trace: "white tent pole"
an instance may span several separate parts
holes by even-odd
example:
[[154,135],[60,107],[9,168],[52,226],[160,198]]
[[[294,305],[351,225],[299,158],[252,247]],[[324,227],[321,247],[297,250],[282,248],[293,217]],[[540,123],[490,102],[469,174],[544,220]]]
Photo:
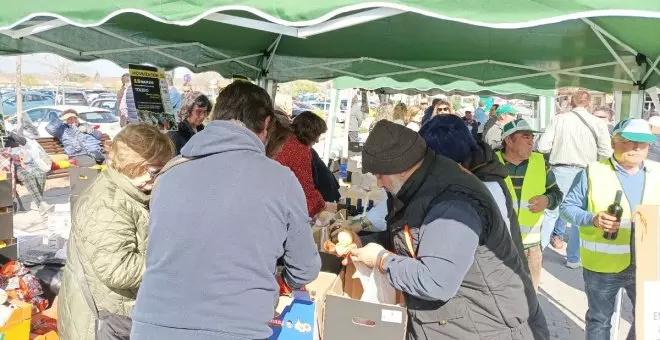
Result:
[[377,9],[368,10],[351,15],[309,26],[298,29],[297,37],[304,38],[344,28],[382,19],[403,13],[406,11],[390,8],[375,8]]
[[239,57],[231,58],[220,60],[216,60],[216,61],[199,64],[195,65],[198,67],[205,67],[213,65],[221,64],[231,62],[238,62],[244,59],[257,58],[255,57],[263,56],[263,53],[257,53],[253,54]]
[[[106,29],[98,27],[91,27],[91,29],[95,30],[101,33],[115,38],[137,46],[144,46],[144,44],[135,41],[126,37],[124,37],[119,34],[109,31]],[[174,56],[164,52],[157,50],[149,50],[156,53],[179,62],[183,64],[191,67],[195,67],[195,64],[180,58]]]
[[596,35],[601,41],[611,54],[624,70],[630,77],[633,81],[637,81],[638,80],[630,69],[623,61],[616,51],[614,51],[614,50],[610,44],[600,32],[601,31],[597,30],[594,26],[590,26]]
[[340,104],[339,95],[339,90],[331,88],[330,93],[330,107],[326,121],[326,123],[328,126],[328,130],[325,136],[325,141],[322,158],[327,165],[329,159],[332,148],[332,144],[334,139],[334,135],[336,122],[336,116],[339,109]]
[[658,72],[657,67],[660,62],[660,56],[658,56],[653,63],[647,72],[642,79],[642,83],[646,82],[646,80],[650,77],[651,73],[655,70],[657,72]]
[[298,66],[287,68],[287,70],[295,70],[313,68],[323,66],[330,66],[339,64],[350,63],[358,61],[362,61],[366,59],[362,57],[361,58],[357,58],[344,60],[340,60],[322,63],[313,64],[309,64]]
[[282,37],[281,33],[268,49],[270,53],[266,66],[264,70],[267,72],[269,71],[276,52]]
[[621,120],[622,108],[622,103],[623,95],[622,91],[615,91],[614,94],[614,100],[615,108],[614,107],[615,114],[615,122],[619,122]]
[[[198,42],[197,46],[208,51],[215,53],[225,58],[230,58],[232,57],[224,53],[213,48],[212,48]],[[261,69],[253,65],[249,64],[237,59],[233,60],[232,60],[241,65],[259,72],[261,71]],[[257,55],[261,55],[264,53],[260,53]]]
[[68,25],[65,21],[59,19],[55,19],[45,22],[44,22],[31,26],[11,31],[13,30],[7,31],[8,35],[16,39],[47,31],[53,29]]
[[614,36],[598,25],[594,23],[594,22],[587,18],[582,18],[581,20],[588,24],[592,29],[597,30],[602,34],[606,36],[611,40],[616,43],[623,48],[635,56],[639,54],[637,51]]
[[372,58],[364,58],[367,60],[384,64],[405,68],[409,70],[385,73],[372,75],[367,76],[371,78],[386,77],[384,76],[399,75],[420,72],[434,73],[430,71],[433,71],[451,68],[468,66],[482,64],[489,62],[484,60],[446,65],[428,68],[420,68],[398,63],[383,60]]
[[245,18],[219,13],[211,13],[203,19],[225,24],[273,33],[295,37],[298,37],[298,28],[278,24],[270,22]]
[[352,107],[352,103],[354,95],[354,89],[348,89],[348,97],[346,110],[346,114],[344,126],[344,136],[342,144],[342,158],[348,158],[348,136],[350,125]]
[[[549,70],[537,73],[525,75],[510,77],[488,80],[485,81],[486,84],[493,83],[502,82],[510,80],[522,79],[547,75],[557,74],[576,75],[576,73],[570,73],[573,71],[578,71],[583,70],[603,67],[617,65],[617,62],[609,62],[605,63],[583,66],[569,68],[565,69]],[[606,80],[611,81],[615,81],[622,82],[628,84],[632,84],[632,81],[628,81],[619,79],[611,78],[606,78]],[[580,74],[580,76],[591,77],[591,75]],[[529,69],[529,67],[523,65],[519,65],[523,68]],[[603,76],[598,78],[604,78]]]
[[151,50],[173,48],[178,47],[193,46],[197,43],[178,43],[176,44],[159,45],[149,46],[139,46],[127,48],[105,50],[89,51],[82,52],[81,55],[85,56],[94,55],[110,54],[112,53],[129,52],[147,50]]

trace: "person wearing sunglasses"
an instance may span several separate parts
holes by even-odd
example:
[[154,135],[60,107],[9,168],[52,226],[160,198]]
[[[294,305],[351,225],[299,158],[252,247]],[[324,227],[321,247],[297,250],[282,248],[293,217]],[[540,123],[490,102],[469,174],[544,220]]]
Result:
[[433,116],[448,114],[452,114],[451,109],[451,105],[447,101],[441,100],[439,101],[438,101],[434,107]]
[[[145,272],[150,196],[157,174],[174,155],[174,146],[167,136],[154,126],[142,123],[129,124],[116,136],[111,145],[106,168],[79,198],[72,210],[72,225],[67,248],[67,265],[63,270],[58,313],[58,332],[63,339],[94,339],[110,331],[118,331],[115,327],[124,328],[117,337],[128,340],[132,322],[129,317]],[[103,319],[95,334],[95,321],[98,317]]]

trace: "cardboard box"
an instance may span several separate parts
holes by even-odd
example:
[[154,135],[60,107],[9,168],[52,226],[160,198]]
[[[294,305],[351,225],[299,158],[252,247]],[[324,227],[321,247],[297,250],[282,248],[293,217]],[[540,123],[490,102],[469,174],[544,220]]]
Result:
[[90,185],[99,174],[100,170],[98,169],[82,167],[72,167],[69,169],[70,179],[70,196],[78,195],[82,194],[86,188]]
[[359,278],[354,277],[355,267],[349,264],[337,278],[326,295],[325,306],[323,317],[323,340],[360,340],[364,339],[397,340],[405,339],[406,335],[407,315],[406,308],[394,305],[377,304],[360,301],[360,298],[364,292]]
[[13,222],[13,214],[10,208],[0,208],[0,240],[9,239],[13,237],[13,231],[14,227]]
[[13,207],[13,194],[12,185],[11,174],[8,174],[6,180],[0,180],[0,207]]
[[637,214],[635,218],[636,266],[636,308],[635,319],[637,340],[655,340],[660,339],[660,220],[660,206],[640,205],[637,209]]
[[10,260],[16,260],[18,257],[18,246],[16,238],[12,238],[8,240],[3,241],[8,245],[4,246],[6,247],[0,248],[0,263],[5,263]]
[[0,335],[4,335],[5,340],[10,340],[14,339],[19,340],[28,339],[30,331],[30,327],[32,310],[32,306],[31,304],[16,300],[9,301],[15,308],[12,314],[7,321],[4,326],[0,327]]

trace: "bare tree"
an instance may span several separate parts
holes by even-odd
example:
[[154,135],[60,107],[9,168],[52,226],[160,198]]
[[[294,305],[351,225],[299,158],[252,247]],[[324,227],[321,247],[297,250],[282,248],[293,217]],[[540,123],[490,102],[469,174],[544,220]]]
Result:
[[56,86],[56,101],[59,96],[60,88],[65,82],[69,81],[71,70],[72,62],[66,59],[56,55],[45,55],[41,63],[50,69],[52,75]]

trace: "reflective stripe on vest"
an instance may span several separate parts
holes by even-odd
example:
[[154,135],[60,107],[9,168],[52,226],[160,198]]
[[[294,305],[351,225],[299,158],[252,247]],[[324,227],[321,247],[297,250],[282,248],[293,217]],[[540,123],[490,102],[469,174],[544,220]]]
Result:
[[[618,273],[629,267],[631,263],[631,259],[632,213],[625,191],[621,203],[624,211],[617,239],[609,240],[603,238],[603,231],[591,225],[580,227],[581,249],[581,257],[584,268],[593,271],[603,273]],[[617,190],[623,190],[612,163],[610,159],[590,164],[587,169],[588,184],[587,205],[589,211],[595,214],[602,211],[606,211],[609,205],[613,202]],[[656,190],[660,185],[660,164],[650,161],[645,161],[646,169],[642,204],[660,205],[660,190]]]
[[[529,209],[529,199],[535,196],[544,195],[546,190],[546,172],[545,161],[542,154],[533,152],[529,159],[521,191],[521,197],[518,198],[514,187],[511,178],[507,177],[505,181],[508,190],[513,200],[513,205],[518,217],[523,243],[526,246],[538,244],[541,240],[541,227],[543,220],[543,211],[536,213],[532,213]],[[501,151],[497,151],[496,154],[501,163],[505,164]]]

